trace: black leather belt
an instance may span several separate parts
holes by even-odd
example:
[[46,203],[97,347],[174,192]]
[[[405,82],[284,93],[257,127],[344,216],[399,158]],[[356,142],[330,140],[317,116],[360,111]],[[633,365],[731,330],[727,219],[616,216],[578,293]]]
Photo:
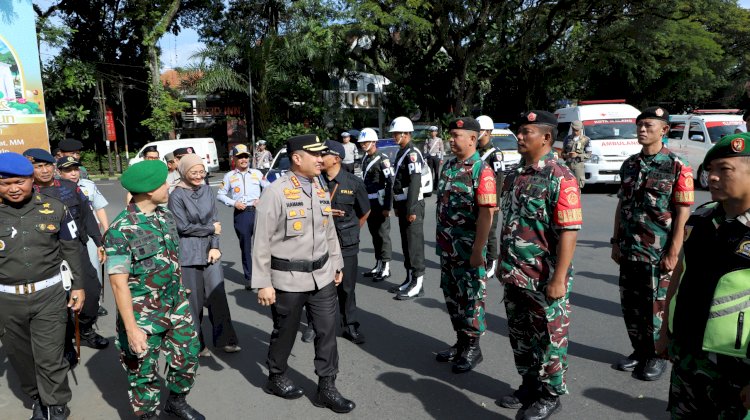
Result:
[[323,268],[330,255],[326,254],[322,256],[322,257],[315,261],[288,260],[274,257],[271,258],[271,269],[279,271],[292,271],[309,273]]

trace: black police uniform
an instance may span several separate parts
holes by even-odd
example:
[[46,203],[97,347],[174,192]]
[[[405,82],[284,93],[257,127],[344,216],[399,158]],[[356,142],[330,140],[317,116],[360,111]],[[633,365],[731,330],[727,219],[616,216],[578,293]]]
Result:
[[[99,281],[96,270],[89,260],[86,246],[89,236],[97,247],[102,246],[102,237],[89,200],[75,183],[69,180],[55,179],[51,186],[34,186],[35,190],[43,195],[59,200],[66,205],[79,230],[77,237],[80,245],[78,257],[81,261],[83,273],[82,284],[87,297],[79,315],[82,337],[86,343],[95,348],[102,348],[108,346],[108,340],[100,336],[93,331],[93,325],[96,321],[98,316],[99,302],[102,286]],[[72,338],[72,323],[69,327],[69,333]]]
[[[485,146],[479,146],[478,151],[482,160],[492,169],[496,176],[497,196],[499,199],[504,179],[503,165],[502,161],[503,156],[501,151],[494,146],[490,140]],[[497,261],[499,252],[499,246],[497,230],[499,217],[496,213],[493,218],[487,244],[487,264],[488,268]],[[489,278],[491,273],[487,273]]]
[[390,262],[392,257],[392,249],[390,237],[390,218],[383,215],[383,211],[390,211],[392,206],[393,165],[386,154],[377,151],[371,155],[365,155],[362,161],[362,174],[370,204],[371,213],[367,220],[368,228],[372,237],[376,259],[383,264]]
[[0,339],[10,361],[18,375],[23,392],[46,406],[62,406],[71,400],[71,391],[67,381],[68,363],[63,357],[63,342],[65,338],[67,313],[67,297],[61,281],[42,289],[38,282],[59,277],[62,260],[67,260],[73,275],[72,289],[78,290],[83,287],[82,276],[82,253],[75,222],[62,202],[34,193],[28,202],[19,207],[15,207],[0,203],[0,285],[16,287],[14,291],[3,290],[0,295]]
[[327,184],[328,190],[332,197],[331,208],[344,211],[344,216],[333,217],[344,262],[343,278],[342,282],[337,288],[342,325],[345,333],[354,336],[358,335],[359,323],[356,316],[356,302],[355,287],[358,275],[358,257],[360,234],[359,219],[370,211],[370,206],[364,182],[352,173],[340,170],[334,179],[328,179],[326,175],[322,176]]
[[[398,219],[405,267],[407,271],[407,280],[400,286],[400,291],[394,289],[390,290],[398,293],[398,297],[403,298],[416,297],[407,295],[417,287],[420,295],[423,294],[423,288],[420,284],[425,273],[423,224],[425,207],[424,199],[421,193],[421,172],[425,164],[424,157],[411,141],[398,151],[395,160],[393,192],[394,204]],[[408,221],[408,215],[416,215],[416,219],[412,222]]]

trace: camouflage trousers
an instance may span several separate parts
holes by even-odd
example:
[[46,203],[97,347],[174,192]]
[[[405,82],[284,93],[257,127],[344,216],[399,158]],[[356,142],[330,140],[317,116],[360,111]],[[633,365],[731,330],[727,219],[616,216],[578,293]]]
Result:
[[623,261],[620,265],[620,275],[619,279],[621,306],[626,327],[636,358],[645,359],[654,357],[655,351],[655,342],[658,341],[666,303],[666,294],[671,275],[662,274],[658,266],[647,262]]
[[569,295],[573,277],[569,278],[567,291],[565,297],[549,302],[544,291],[535,291],[508,284],[504,286],[505,294],[504,299],[508,321],[509,336],[518,373],[523,377],[536,377],[551,394],[558,395],[568,394],[565,378],[567,367],[568,330],[570,317]]
[[194,328],[188,301],[183,299],[170,314],[164,315],[169,317],[172,328],[160,333],[147,335],[148,349],[145,356],[139,357],[133,354],[129,347],[127,335],[121,322],[118,318],[116,346],[120,351],[121,362],[127,373],[129,385],[128,392],[131,405],[136,415],[139,416],[156,410],[160,401],[160,386],[157,375],[159,352],[164,350],[167,367],[166,372],[167,387],[171,391],[177,393],[187,393],[192,388],[199,363],[198,354],[200,347],[199,341]]
[[485,312],[486,284],[484,267],[471,268],[467,259],[459,261],[441,256],[441,288],[445,297],[446,305],[454,331],[461,333],[469,337],[480,337],[486,329]]
[[739,420],[744,418],[749,413],[743,406],[740,397],[742,387],[750,384],[750,360],[712,354],[698,349],[691,352],[680,347],[679,342],[673,341],[670,347],[670,355],[673,361],[670,384],[668,409],[672,419],[708,419]]

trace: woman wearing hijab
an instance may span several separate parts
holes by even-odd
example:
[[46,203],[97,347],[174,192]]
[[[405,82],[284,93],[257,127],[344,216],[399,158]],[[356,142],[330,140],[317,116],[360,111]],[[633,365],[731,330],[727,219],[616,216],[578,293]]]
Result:
[[216,207],[216,194],[204,181],[206,173],[202,159],[193,153],[181,157],[178,168],[181,179],[169,198],[168,207],[173,212],[180,237],[180,251],[179,260],[182,271],[182,280],[185,287],[190,290],[189,301],[196,331],[200,339],[201,347],[200,356],[210,356],[210,351],[206,348],[201,329],[204,306],[208,308],[209,316],[213,329],[213,345],[229,353],[240,351],[236,334],[231,321],[231,317],[225,293],[223,269],[220,262],[219,237],[221,230]]

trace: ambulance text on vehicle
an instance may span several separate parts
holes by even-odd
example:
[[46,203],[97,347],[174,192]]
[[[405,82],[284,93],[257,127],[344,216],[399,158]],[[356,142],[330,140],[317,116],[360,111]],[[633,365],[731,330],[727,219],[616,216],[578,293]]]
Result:
[[641,146],[637,140],[636,118],[641,113],[638,109],[630,105],[626,104],[624,100],[603,100],[599,101],[580,101],[578,105],[559,109],[555,113],[558,119],[558,136],[553,147],[561,154],[564,138],[571,133],[570,123],[577,120],[582,121],[585,135],[591,139],[590,144],[592,155],[590,159],[584,162],[586,184],[606,183],[611,184],[620,182],[619,171],[624,161],[630,156],[640,152]]

